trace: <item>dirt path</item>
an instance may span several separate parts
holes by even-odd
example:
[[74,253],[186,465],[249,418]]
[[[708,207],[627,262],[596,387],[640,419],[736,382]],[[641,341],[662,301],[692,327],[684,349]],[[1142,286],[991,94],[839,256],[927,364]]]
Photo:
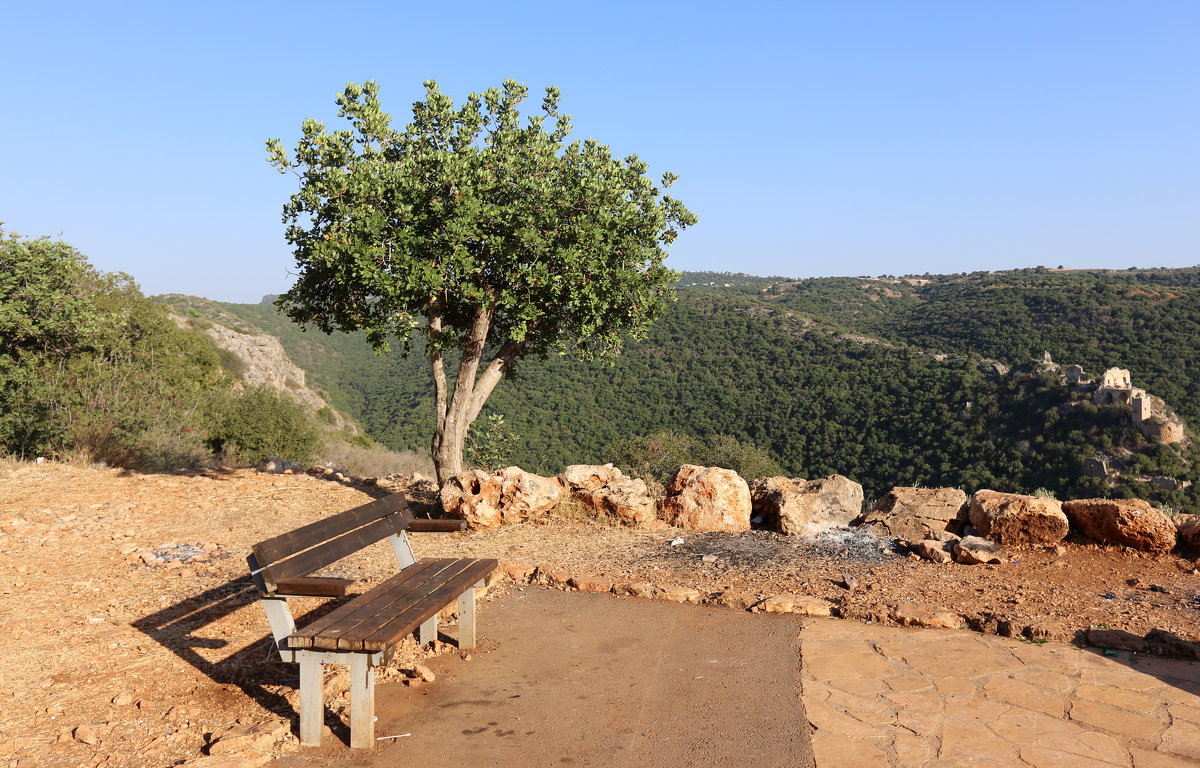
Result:
[[416,765],[429,766],[627,766],[813,766],[806,719],[799,695],[798,618],[758,617],[737,611],[526,588],[493,603],[480,618],[480,631],[497,645],[466,663],[456,656],[444,656],[431,665],[439,679],[419,689],[392,685],[379,688],[377,736],[413,735],[383,742],[370,758],[350,754],[342,742],[327,731],[322,746],[285,757],[273,765],[281,768],[336,765],[371,766]]

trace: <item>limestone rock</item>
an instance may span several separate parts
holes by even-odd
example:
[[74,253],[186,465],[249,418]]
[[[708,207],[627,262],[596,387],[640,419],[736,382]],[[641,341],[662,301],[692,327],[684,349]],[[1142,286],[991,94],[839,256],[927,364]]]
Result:
[[272,755],[267,752],[249,752],[221,754],[200,757],[182,764],[179,768],[259,768],[272,760]]
[[847,525],[862,513],[863,490],[861,485],[841,475],[832,475],[823,479],[809,481],[779,477],[763,478],[755,481],[753,497],[755,511],[769,521],[778,521],[773,527],[788,535],[811,535],[830,528]]
[[1180,542],[1187,544],[1194,547],[1200,546],[1200,515],[1188,514],[1178,514],[1172,520],[1175,525]]
[[892,617],[899,625],[929,628],[956,629],[963,629],[965,624],[961,616],[939,606],[908,602],[898,604],[892,612]]
[[1176,526],[1160,512],[1143,499],[1088,499],[1063,502],[1062,506],[1071,524],[1082,534],[1101,543],[1127,546],[1135,549],[1159,552],[1167,552],[1174,548],[1176,541]]
[[581,490],[594,491],[623,476],[620,470],[610,464],[603,465],[572,465],[567,467],[560,473],[559,478],[563,485],[572,491]]
[[735,590],[727,590],[712,597],[709,602],[715,604],[722,605],[740,610],[748,610],[757,602],[756,598],[748,593]]
[[99,737],[96,733],[94,729],[87,725],[81,725],[74,729],[73,734],[74,739],[84,744],[93,745],[99,741]]
[[916,545],[915,550],[919,556],[926,560],[939,564],[952,562],[953,558],[953,550],[956,542],[945,542],[934,540],[923,540]]
[[1004,546],[1054,544],[1062,540],[1068,532],[1068,521],[1059,502],[1053,499],[1004,493],[988,490],[980,490],[975,493],[970,506],[969,520],[982,536]]
[[771,613],[784,613],[795,614],[808,617],[828,617],[832,615],[834,606],[827,600],[812,596],[777,595],[766,598],[752,609],[756,612]]
[[686,530],[739,532],[749,530],[752,505],[749,487],[745,480],[731,470],[715,467],[703,467],[695,465],[682,465],[666,486],[666,496],[659,504],[659,515],[673,525]]
[[543,515],[559,503],[562,493],[562,486],[558,479],[538,476],[514,466],[490,473],[475,469],[466,471],[448,480],[442,488],[439,495],[443,509],[448,516],[467,520],[469,527],[476,530],[499,527],[503,524],[517,523]]
[[209,749],[209,755],[215,755],[251,752],[269,753],[276,742],[290,735],[290,722],[283,720],[272,720],[258,723],[235,725],[219,736]]
[[573,465],[566,468],[559,476],[559,480],[575,500],[591,511],[618,519],[622,524],[643,527],[656,520],[656,506],[643,480],[625,477],[613,464],[601,465]]
[[907,487],[894,487],[878,501],[875,505],[862,519],[861,523],[865,531],[875,536],[919,540],[926,539],[931,531],[946,531],[961,532],[967,521],[968,497],[962,490],[951,488],[930,489]]
[[953,556],[955,561],[962,564],[1000,564],[1004,562],[1000,548],[996,543],[980,537],[969,536],[953,543],[952,548]]

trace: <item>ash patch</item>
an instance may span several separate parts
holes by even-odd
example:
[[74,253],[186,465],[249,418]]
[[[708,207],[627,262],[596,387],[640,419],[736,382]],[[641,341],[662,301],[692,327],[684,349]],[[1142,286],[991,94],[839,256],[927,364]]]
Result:
[[[674,560],[709,562],[716,557],[716,563],[729,567],[756,570],[785,569],[795,565],[797,560],[834,562],[845,561],[874,562],[894,559],[900,552],[895,539],[882,539],[848,528],[826,529],[810,536],[787,536],[773,532],[754,530],[742,533],[704,532],[684,532],[669,540],[663,538],[660,556]],[[670,543],[682,539],[678,544]]]
[[143,552],[140,556],[141,561],[148,567],[176,567],[183,564],[188,564],[229,557],[227,553],[218,545],[214,543],[197,542],[193,543],[179,543],[171,542]]
[[876,537],[859,529],[845,528],[833,528],[821,531],[812,536],[802,537],[813,547],[824,550],[841,559],[864,561],[879,561],[902,553],[896,539]]

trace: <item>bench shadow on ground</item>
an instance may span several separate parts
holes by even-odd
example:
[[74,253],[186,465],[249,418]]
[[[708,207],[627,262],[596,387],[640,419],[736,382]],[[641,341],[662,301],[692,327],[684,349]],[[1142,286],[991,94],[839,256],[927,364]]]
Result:
[[[220,685],[237,687],[266,711],[290,720],[294,734],[298,733],[299,715],[293,703],[273,689],[282,686],[297,690],[299,682],[298,665],[281,661],[272,637],[266,633],[245,647],[228,654],[219,653],[231,644],[229,640],[204,635],[204,629],[242,609],[257,611],[264,626],[267,618],[257,605],[259,593],[248,576],[219,585],[170,605],[132,622],[133,626]],[[330,612],[357,595],[352,594],[343,598],[329,599],[296,618],[297,625],[303,626]],[[334,736],[349,746],[351,729],[327,708],[324,720]],[[453,637],[439,630],[438,639],[444,642],[454,641]]]
[[[248,576],[230,581],[179,601],[133,622],[134,627],[221,686],[238,688],[265,710],[292,721],[294,732],[298,726],[298,714],[289,699],[277,691],[279,687],[298,688],[298,667],[280,660],[272,637],[266,633],[246,646],[229,653],[222,652],[232,644],[222,637],[206,636],[204,630],[239,610],[246,609],[262,612],[254,603],[258,603],[259,593]],[[307,623],[336,608],[343,600],[328,600],[296,619],[298,623]],[[349,729],[327,711],[327,721],[335,736],[349,744]],[[262,624],[266,626],[266,616],[262,615]]]

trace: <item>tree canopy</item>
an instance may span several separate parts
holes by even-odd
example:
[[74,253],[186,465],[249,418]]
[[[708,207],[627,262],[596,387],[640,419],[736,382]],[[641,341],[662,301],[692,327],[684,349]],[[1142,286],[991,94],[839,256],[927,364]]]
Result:
[[[527,97],[527,87],[507,79],[501,87],[470,95],[459,108],[429,80],[424,100],[412,104],[412,121],[398,131],[381,105],[376,83],[349,84],[337,101],[351,129],[330,132],[320,121],[306,119],[293,159],[276,138],[267,142],[271,161],[281,172],[296,171],[301,185],[283,209],[298,268],[297,282],[276,303],[291,319],[327,332],[364,330],[376,350],[385,351],[394,338],[408,345],[414,335],[423,335],[434,378],[436,418],[433,452],[440,480],[460,471],[464,436],[500,379],[521,355],[573,352],[584,358],[608,357],[620,350],[624,336],[640,338],[672,299],[675,274],[664,266],[665,248],[697,217],[664,191],[676,177],[665,173],[659,186],[645,175],[649,166],[635,155],[620,159],[595,139],[567,143],[571,119],[558,111],[559,89],[547,87],[540,114],[522,120],[518,107]],[[445,353],[460,350],[457,375],[447,379]]]

